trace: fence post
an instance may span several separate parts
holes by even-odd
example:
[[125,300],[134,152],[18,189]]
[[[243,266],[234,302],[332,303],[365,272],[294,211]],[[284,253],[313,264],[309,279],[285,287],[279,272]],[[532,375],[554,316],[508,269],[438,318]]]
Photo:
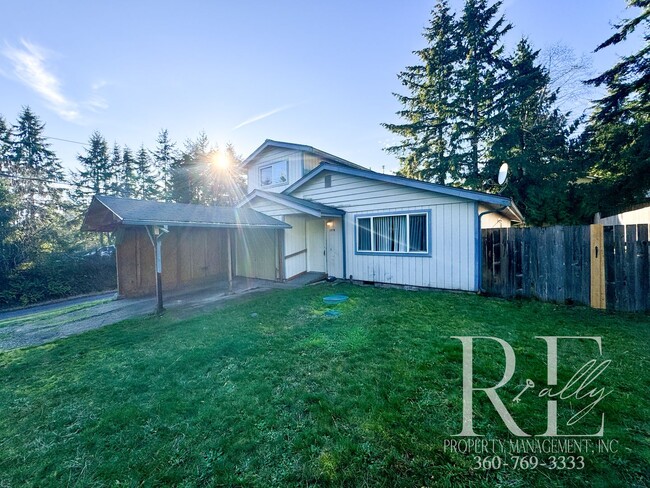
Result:
[[591,272],[590,303],[592,308],[602,309],[606,309],[605,268],[604,239],[603,225],[599,224],[594,224],[590,226],[590,232]]

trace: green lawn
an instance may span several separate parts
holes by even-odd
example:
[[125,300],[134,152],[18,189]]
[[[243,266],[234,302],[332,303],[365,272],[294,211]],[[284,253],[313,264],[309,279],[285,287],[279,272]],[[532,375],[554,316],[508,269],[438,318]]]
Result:
[[[324,284],[300,289],[239,298],[221,310],[189,320],[168,316],[127,321],[44,346],[0,354],[0,486],[161,486],[493,486],[647,486],[650,482],[650,317],[625,315],[525,301],[507,301],[457,293],[419,292]],[[546,429],[546,399],[525,393],[520,404],[511,403],[529,377],[542,386],[546,378],[546,348],[536,335],[602,336],[603,357],[612,363],[592,385],[612,390],[574,429],[593,433],[605,412],[605,441],[614,442],[617,453],[583,453],[585,469],[475,469],[474,455],[445,451],[445,446],[462,428],[462,349],[458,335],[490,335],[509,341],[518,357],[514,378],[499,393],[521,429],[539,435]],[[477,342],[474,349],[474,379],[487,387],[502,379],[504,365],[503,352],[494,342]],[[475,392],[474,428],[488,440],[513,440],[483,393]],[[579,366],[595,356],[596,346],[590,340],[560,343],[559,380],[566,382]],[[566,418],[584,407],[586,399],[558,401],[559,432],[566,431]],[[340,317],[325,318],[322,297],[332,293],[346,293],[351,299],[337,307]]]

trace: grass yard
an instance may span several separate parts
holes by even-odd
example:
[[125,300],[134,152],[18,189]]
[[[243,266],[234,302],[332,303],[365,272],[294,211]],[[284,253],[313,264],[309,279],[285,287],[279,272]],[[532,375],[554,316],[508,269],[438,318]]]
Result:
[[[0,486],[315,486],[648,486],[650,482],[650,317],[625,315],[525,301],[508,301],[457,293],[419,292],[324,284],[300,289],[239,298],[220,311],[186,320],[169,315],[128,321],[43,346],[0,354]],[[540,435],[546,430],[546,399],[524,393],[519,404],[511,402],[529,378],[543,386],[546,379],[546,345],[535,335],[602,336],[603,358],[591,340],[560,343],[559,385],[591,358],[612,360],[610,366],[591,384],[612,392],[577,424],[567,428],[565,420],[585,406],[586,399],[558,400],[558,432],[595,433],[605,412],[604,440],[617,452],[583,452],[585,469],[515,468],[475,469],[475,456],[444,449],[462,429],[462,344],[449,336],[496,336],[509,342],[518,358],[514,377],[498,392],[519,426],[528,433]],[[501,380],[505,364],[502,349],[493,341],[478,341],[474,348],[474,381],[488,387]],[[514,440],[482,392],[474,392],[474,429],[488,440]],[[337,307],[340,317],[325,318],[322,297],[332,293],[346,293],[351,299]],[[538,454],[539,461],[549,461],[550,454]],[[504,462],[512,455],[501,453]]]

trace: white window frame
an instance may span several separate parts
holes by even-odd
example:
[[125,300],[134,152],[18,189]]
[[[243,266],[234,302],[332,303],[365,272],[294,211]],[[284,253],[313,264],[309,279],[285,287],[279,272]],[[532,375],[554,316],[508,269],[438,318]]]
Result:
[[[289,178],[288,171],[289,167],[287,159],[282,161],[278,161],[260,166],[259,171],[259,175],[260,187],[264,187],[266,188],[276,186],[286,186],[289,182]],[[282,166],[284,170],[283,171],[286,176],[286,181],[275,181],[274,176],[275,168],[279,167]],[[265,184],[262,178],[262,172],[266,169],[271,169],[271,183]],[[279,172],[282,174],[282,171]]]
[[[355,219],[355,253],[359,254],[403,256],[431,256],[431,212],[426,209],[422,210],[416,210],[405,212],[358,215]],[[377,251],[375,248],[375,234],[374,219],[385,217],[406,217],[406,237],[407,251]],[[426,251],[410,251],[410,216],[425,215]],[[360,219],[370,219],[370,238],[371,250],[359,250],[360,243],[359,232],[360,227],[359,222]]]

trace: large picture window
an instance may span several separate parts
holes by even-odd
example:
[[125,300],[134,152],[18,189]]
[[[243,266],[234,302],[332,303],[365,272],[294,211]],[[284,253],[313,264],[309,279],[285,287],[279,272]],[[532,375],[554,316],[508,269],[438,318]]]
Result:
[[288,166],[287,161],[280,161],[267,166],[262,167],[260,170],[260,181],[262,187],[285,184],[288,182],[288,172],[287,170]]
[[412,213],[408,214],[384,215],[361,217],[357,219],[357,252],[396,253],[417,253],[426,254],[429,250],[428,213]]

